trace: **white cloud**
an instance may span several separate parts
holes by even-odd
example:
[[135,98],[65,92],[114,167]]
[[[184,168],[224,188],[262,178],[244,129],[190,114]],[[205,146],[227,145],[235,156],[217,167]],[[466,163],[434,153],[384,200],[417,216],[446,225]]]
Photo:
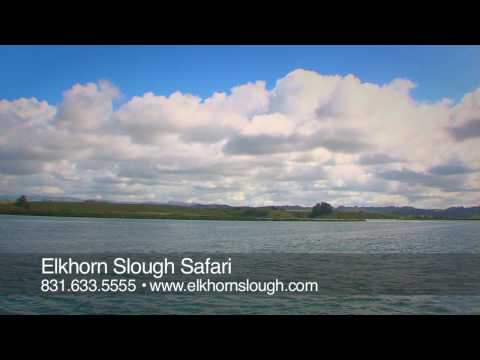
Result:
[[262,81],[239,85],[227,93],[216,93],[205,99],[178,91],[167,96],[150,93],[128,99],[116,110],[112,104],[121,92],[109,82],[78,84],[64,92],[63,100],[57,107],[36,99],[0,100],[0,193],[36,192],[93,198],[166,201],[170,200],[262,205],[287,203],[308,205],[320,201],[330,201],[336,204],[412,204],[418,206],[477,205],[480,201],[480,157],[473,149],[480,146],[480,89],[468,94],[457,104],[447,99],[436,102],[419,102],[412,98],[411,91],[416,85],[409,79],[394,79],[386,84],[366,83],[354,76],[322,75],[315,72],[298,69],[278,80],[272,90]]
[[111,118],[113,111],[112,100],[119,97],[119,90],[107,81],[101,81],[97,84],[91,83],[84,85],[77,84],[63,94],[64,98],[58,109],[58,122],[66,126],[76,129],[97,129],[103,126]]

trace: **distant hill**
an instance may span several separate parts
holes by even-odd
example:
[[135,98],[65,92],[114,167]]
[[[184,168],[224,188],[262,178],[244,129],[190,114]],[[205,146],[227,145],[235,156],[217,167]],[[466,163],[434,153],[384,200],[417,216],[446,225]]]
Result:
[[[225,204],[208,204],[174,201],[170,201],[166,203],[158,202],[126,202],[99,200],[84,200],[72,197],[29,194],[25,194],[29,202],[62,203],[83,203],[94,206],[101,207],[112,205],[153,206],[157,209],[162,209],[183,208],[192,216],[196,216],[196,211],[200,213],[204,211],[215,210],[220,211],[215,216],[225,217],[228,212],[232,211],[232,214],[250,217],[267,217],[267,214],[273,214],[287,218],[303,218],[308,217],[313,207],[307,207],[295,205],[260,206],[261,207],[241,206],[233,206]],[[410,218],[427,219],[431,218],[438,219],[480,219],[480,206],[470,207],[450,207],[446,209],[422,209],[409,206],[400,207],[394,206],[375,207],[351,206],[340,206],[334,209],[335,217],[344,219],[351,218],[359,218],[363,219],[368,218],[376,219],[381,218]],[[20,195],[0,195],[0,201],[7,202],[16,200]]]
[[334,210],[341,212],[362,212],[382,214],[389,214],[403,216],[419,216],[453,218],[473,218],[477,217],[480,218],[480,206],[472,207],[450,207],[446,209],[421,209],[407,206],[403,207],[388,206],[384,207],[352,207],[340,206]]
[[167,205],[183,207],[200,208],[231,208],[232,206],[224,204],[208,204],[194,203],[186,202],[172,201],[168,201]]
[[276,208],[288,211],[300,211],[311,210],[311,207],[306,207],[295,205],[282,205],[280,206],[273,206]]
[[[75,197],[61,196],[41,195],[31,194],[21,194],[21,195],[25,195],[29,201],[45,201],[66,202],[77,202],[84,201]],[[13,201],[17,199],[20,195],[1,195],[0,193],[0,200]]]

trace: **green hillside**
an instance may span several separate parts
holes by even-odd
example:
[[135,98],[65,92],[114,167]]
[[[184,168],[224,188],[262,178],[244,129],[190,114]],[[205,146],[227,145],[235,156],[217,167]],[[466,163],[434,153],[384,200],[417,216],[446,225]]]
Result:
[[[17,206],[12,202],[6,202],[0,203],[0,214],[51,216],[91,217],[112,218],[132,218],[155,219],[180,219],[203,220],[310,220],[310,212],[308,209],[303,211],[289,211],[271,207],[254,208],[248,207],[220,207],[216,208],[192,207],[186,207],[166,205],[148,204],[126,204],[103,202],[57,202],[49,201],[35,202],[29,202],[29,209],[27,209]],[[340,219],[347,219],[350,217],[345,214],[338,214]]]
[[21,207],[10,201],[1,201],[0,206],[0,214],[28,215],[41,216],[93,217],[106,218],[168,219],[203,220],[259,220],[322,221],[358,221],[368,219],[432,220],[445,218],[440,217],[424,216],[403,216],[396,214],[385,214],[362,211],[339,211],[335,210],[331,213],[312,218],[310,208],[290,210],[278,207],[190,207],[154,204],[128,204],[92,201],[78,202],[34,201],[28,203],[28,208]]

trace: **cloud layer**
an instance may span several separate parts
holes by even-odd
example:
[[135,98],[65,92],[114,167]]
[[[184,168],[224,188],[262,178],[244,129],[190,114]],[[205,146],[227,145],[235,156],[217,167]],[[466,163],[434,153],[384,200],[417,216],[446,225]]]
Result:
[[107,81],[76,85],[64,92],[62,102],[56,106],[34,99],[0,100],[0,194],[30,193],[132,201],[165,201],[174,200],[245,205],[295,204],[308,205],[321,201],[350,205],[409,205],[431,207],[444,207],[457,204],[478,206],[480,198],[480,89],[466,94],[459,104],[447,99],[436,102],[418,102],[409,93],[416,85],[408,79],[396,79],[384,85],[363,82],[354,76],[330,76],[299,69],[278,80],[272,90],[262,81],[240,85],[225,93],[216,93],[205,99],[179,92],[166,96],[149,93],[129,99],[114,107],[122,92]]

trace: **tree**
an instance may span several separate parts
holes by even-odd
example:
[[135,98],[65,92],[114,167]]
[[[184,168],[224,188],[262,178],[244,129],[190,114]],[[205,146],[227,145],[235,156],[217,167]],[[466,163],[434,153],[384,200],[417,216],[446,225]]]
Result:
[[320,203],[322,204],[318,204],[318,203],[312,208],[311,217],[319,217],[325,215],[327,215],[333,213],[333,207],[329,204],[325,202]]
[[25,195],[23,195],[17,199],[15,204],[17,207],[21,207],[27,210],[30,209],[30,205]]

